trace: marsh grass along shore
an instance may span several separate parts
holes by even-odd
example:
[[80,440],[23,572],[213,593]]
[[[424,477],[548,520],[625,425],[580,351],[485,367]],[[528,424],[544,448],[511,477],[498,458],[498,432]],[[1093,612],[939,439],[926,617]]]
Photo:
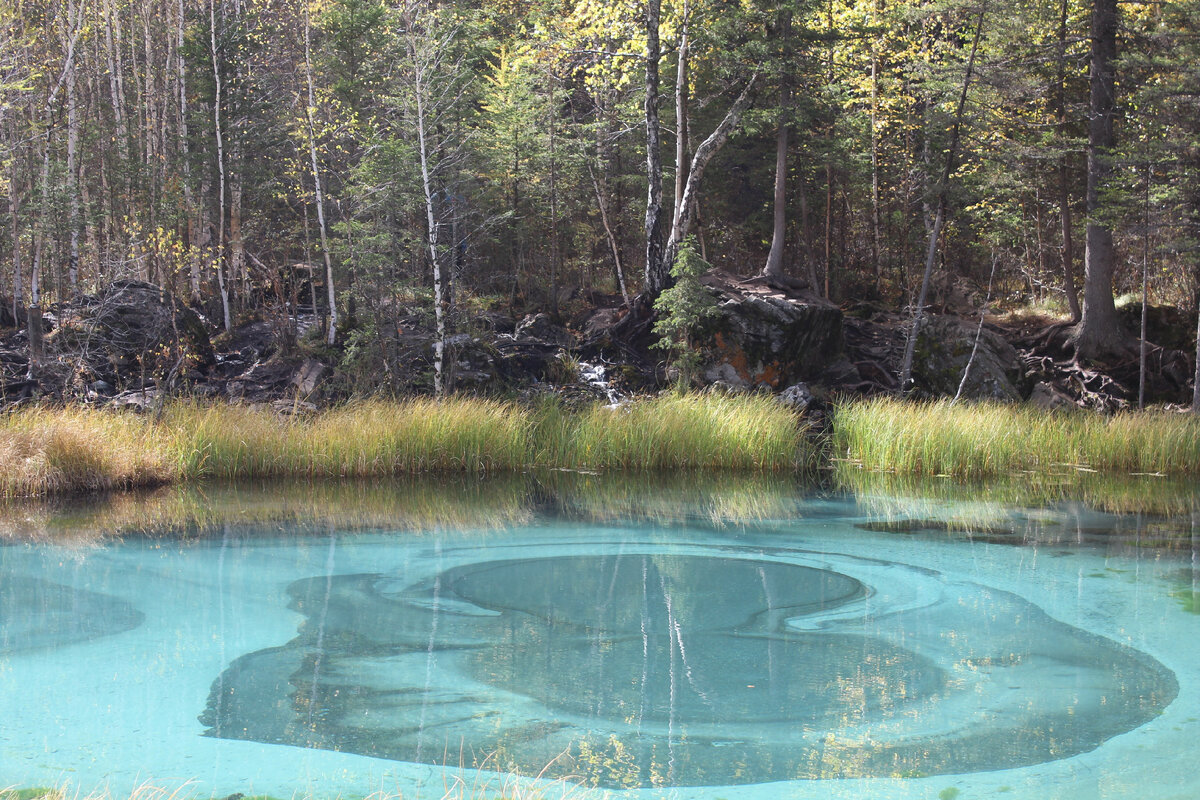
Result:
[[1109,418],[1083,413],[1050,413],[1018,405],[915,403],[879,398],[846,403],[833,409],[831,433],[814,436],[803,418],[768,395],[665,394],[617,408],[593,406],[571,412],[554,403],[532,408],[509,402],[463,397],[444,400],[360,401],[306,416],[283,416],[264,408],[179,402],[152,416],[76,407],[32,407],[0,417],[0,495],[20,497],[186,483],[208,479],[326,478],[377,477],[433,473],[496,474],[535,468],[590,470],[731,470],[761,472],[804,471],[831,463],[837,468],[974,479],[1059,469],[1174,475],[1200,474],[1200,418],[1164,412],[1126,413]]
[[151,486],[213,478],[224,479],[375,477],[443,472],[476,474],[512,472],[532,467],[568,469],[719,469],[785,471],[811,460],[814,449],[804,438],[801,418],[768,396],[667,395],[616,409],[595,407],[572,413],[553,405],[533,409],[506,402],[469,398],[396,401],[362,401],[304,417],[283,417],[269,410],[238,406],[180,403],[166,407],[161,415],[138,415],[75,407],[25,409],[0,418],[0,495],[14,497]]

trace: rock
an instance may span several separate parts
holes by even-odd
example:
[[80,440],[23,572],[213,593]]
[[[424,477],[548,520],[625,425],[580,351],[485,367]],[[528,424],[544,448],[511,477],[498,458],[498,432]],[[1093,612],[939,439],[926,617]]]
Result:
[[102,380],[97,380],[88,385],[88,390],[94,393],[98,396],[105,396],[112,395],[114,391],[114,387],[106,381]]
[[821,380],[829,386],[850,386],[858,384],[863,380],[863,376],[858,367],[847,358],[842,357],[832,363],[821,372]]
[[59,328],[46,341],[48,352],[64,355],[80,354],[88,360],[91,369],[98,373],[113,373],[119,382],[122,375],[137,381],[148,375],[161,377],[197,366],[207,366],[214,361],[213,349],[206,328],[198,315],[186,306],[174,302],[157,286],[142,281],[122,280],[113,283],[98,294],[63,306],[59,310]]
[[108,405],[114,408],[127,409],[140,412],[150,411],[158,406],[160,394],[157,389],[148,388],[124,392],[114,397],[109,401]]
[[704,371],[704,377],[706,382],[712,385],[735,387],[742,389],[748,388],[750,384],[731,363],[723,362],[707,366]]
[[[1168,349],[1194,353],[1195,347],[1196,320],[1192,314],[1176,307],[1150,305],[1147,309],[1147,341]],[[1118,305],[1118,315],[1124,327],[1136,337],[1140,333],[1141,321],[1141,302],[1126,302]]]
[[813,396],[807,385],[803,383],[796,383],[786,388],[777,396],[777,400],[781,403],[799,412],[803,412],[810,405],[813,400]]
[[[912,374],[914,386],[918,393],[930,397],[953,397],[956,393],[974,346],[978,326],[953,316],[928,317],[922,326],[915,349]],[[1017,351],[999,334],[985,327],[963,392],[963,398],[997,400],[1014,402],[1022,399],[1014,384],[1021,374],[1021,363]]]
[[1029,399],[1029,403],[1039,408],[1050,410],[1076,407],[1075,401],[1065,392],[1050,383],[1042,381],[1035,385]]
[[328,369],[325,365],[313,358],[307,358],[294,373],[290,380],[291,385],[295,386],[300,393],[307,396],[313,393],[322,379],[326,376]]
[[534,339],[558,346],[567,347],[574,344],[574,337],[566,328],[553,322],[548,314],[540,313],[526,316],[515,326],[514,335],[516,339]]
[[709,358],[704,374],[711,379],[734,383],[733,377],[747,385],[763,385],[776,388],[817,377],[825,367],[838,359],[843,347],[842,312],[837,307],[808,292],[778,288],[757,280],[743,281],[725,272],[713,270],[702,281],[717,296],[719,316],[709,327],[707,338]]
[[312,403],[295,399],[282,398],[272,402],[270,405],[271,409],[277,413],[284,416],[298,416],[315,413],[318,409],[316,405]]

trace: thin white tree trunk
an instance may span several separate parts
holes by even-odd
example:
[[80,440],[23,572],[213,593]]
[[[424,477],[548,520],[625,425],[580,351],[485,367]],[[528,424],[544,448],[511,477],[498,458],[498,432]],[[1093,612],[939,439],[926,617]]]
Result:
[[697,198],[704,171],[712,158],[723,146],[751,101],[751,91],[758,77],[755,73],[715,130],[698,146],[692,158],[680,206],[680,213],[672,228],[664,254],[664,264],[672,264],[680,244],[685,236],[689,233],[697,214]]
[[689,43],[689,6],[687,0],[683,0],[682,23],[677,55],[676,94],[676,146],[674,200],[672,227],[677,226],[682,212],[683,195],[688,171],[689,117],[689,81],[688,77]]
[[426,84],[425,65],[418,50],[412,24],[409,24],[408,46],[413,68],[413,85],[417,115],[418,148],[428,232],[428,246],[433,275],[436,332],[434,390],[439,397],[445,392],[444,378],[444,363],[446,332],[444,308],[444,291],[435,203],[429,160],[425,99]]
[[[77,71],[72,57],[66,73],[67,125],[67,162],[66,167],[69,198],[69,212],[68,219],[69,229],[68,278],[72,293],[77,289],[79,268],[79,242],[80,208],[78,169],[79,117],[77,103]],[[79,26],[78,18],[82,16],[82,5],[68,5],[67,9],[70,27],[75,28]]]
[[985,18],[986,5],[979,10],[972,48],[965,72],[945,164],[937,189],[936,214],[930,233],[923,276],[901,367],[899,387],[901,392],[908,391],[914,356],[928,294],[928,288],[936,259],[938,244],[944,222],[947,192],[950,178],[954,171],[961,130],[961,125]]
[[199,303],[201,291],[200,260],[198,242],[198,216],[193,195],[190,166],[187,90],[186,88],[185,27],[186,22],[184,0],[178,0],[176,9],[177,17],[175,63],[179,105],[178,142],[181,164],[183,196],[187,218],[186,227],[189,250],[189,277],[190,295],[193,303]]
[[603,227],[613,256],[615,273],[625,307],[630,306],[630,297],[628,292],[621,260],[619,244],[610,223],[607,211],[607,202],[593,167],[590,163],[588,169],[595,193]]
[[646,37],[644,111],[646,133],[647,183],[647,199],[645,219],[646,255],[643,293],[654,298],[669,284],[669,263],[665,262],[662,235],[662,168],[659,111],[659,62],[661,55],[659,36],[661,0],[647,0],[645,21]]
[[304,16],[305,67],[307,93],[306,120],[309,152],[314,183],[315,200],[321,246],[326,274],[327,298],[329,309],[329,325],[325,342],[329,345],[335,344],[338,319],[336,300],[336,292],[331,257],[329,250],[326,221],[324,210],[324,199],[316,148],[314,119],[315,109],[315,96],[311,55],[311,45],[309,9],[306,2]]
[[216,267],[222,307],[224,329],[229,332],[231,325],[228,288],[226,284],[224,263],[225,255],[225,204],[226,182],[224,145],[221,127],[222,95],[222,84],[218,56],[216,30],[216,0],[209,0],[210,34],[210,48],[214,82],[214,102],[213,113],[215,142],[217,150],[218,184],[219,199],[218,204]]

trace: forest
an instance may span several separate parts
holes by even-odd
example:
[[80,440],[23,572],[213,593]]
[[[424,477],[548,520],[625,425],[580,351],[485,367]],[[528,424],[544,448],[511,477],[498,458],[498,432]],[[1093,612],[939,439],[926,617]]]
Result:
[[1130,297],[1186,313],[1188,346],[1200,296],[1200,5],[1190,1],[1120,2],[1110,0],[650,0],[634,3],[587,0],[5,0],[0,6],[0,180],[8,224],[0,226],[0,321],[28,340],[28,375],[35,376],[45,336],[87,298],[123,280],[153,283],[171,303],[197,310],[216,333],[258,319],[328,355],[357,390],[386,390],[399,358],[395,335],[415,320],[434,331],[433,389],[444,391],[444,348],[490,314],[543,312],[561,324],[604,304],[635,317],[670,285],[681,248],[731,275],[799,287],[845,309],[925,310],[933,284],[960,286],[980,305],[1029,310],[1063,323],[1075,358],[1107,360],[1135,352],[1139,336],[1116,311]]

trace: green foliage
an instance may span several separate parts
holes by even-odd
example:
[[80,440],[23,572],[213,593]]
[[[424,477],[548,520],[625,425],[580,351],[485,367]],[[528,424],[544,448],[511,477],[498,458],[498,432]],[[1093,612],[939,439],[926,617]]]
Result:
[[697,254],[695,239],[689,236],[681,243],[671,270],[675,283],[656,299],[653,307],[659,316],[652,330],[659,338],[654,347],[668,351],[672,364],[679,372],[681,385],[689,385],[699,369],[702,358],[695,345],[695,339],[700,332],[705,321],[719,315],[716,301],[699,279],[711,266]]

